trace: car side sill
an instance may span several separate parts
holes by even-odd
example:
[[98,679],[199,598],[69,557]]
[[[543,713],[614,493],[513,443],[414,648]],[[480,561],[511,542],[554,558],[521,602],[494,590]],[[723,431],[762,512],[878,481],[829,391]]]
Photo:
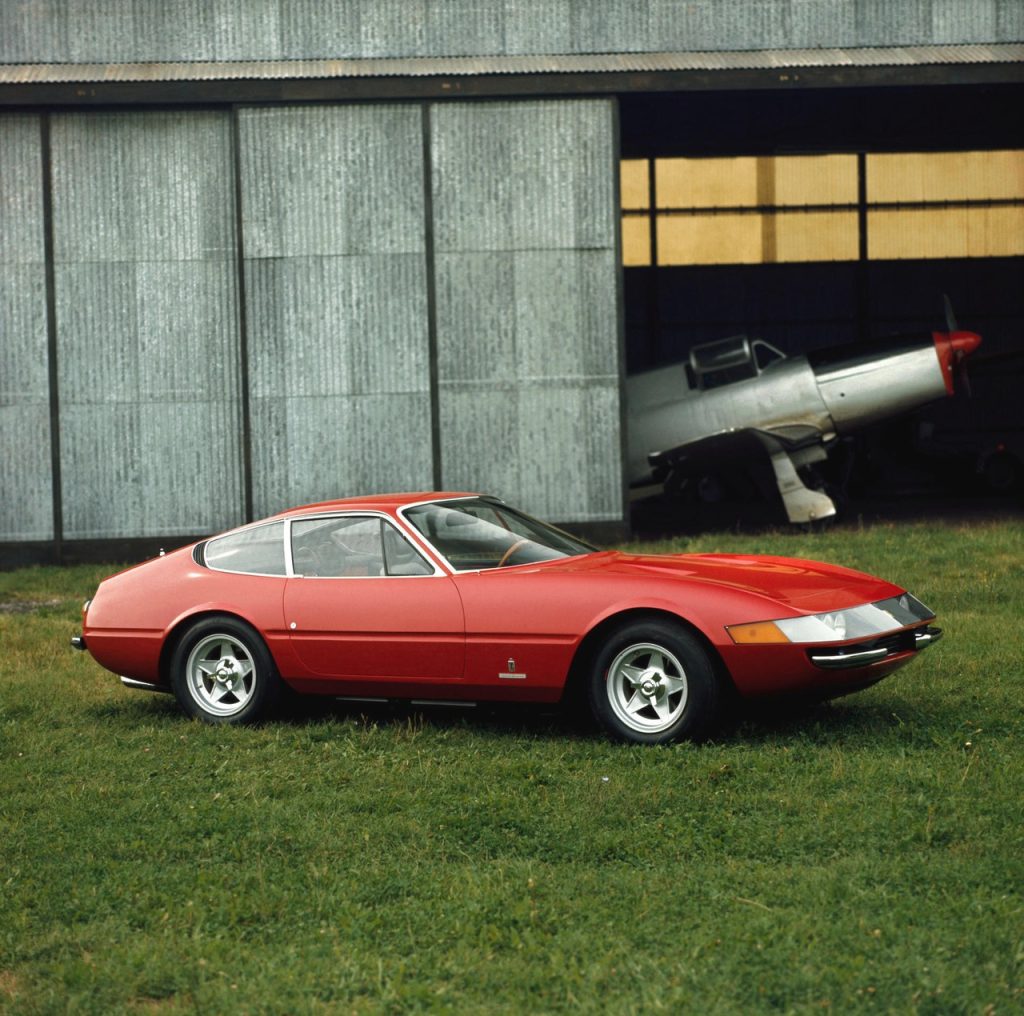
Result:
[[385,698],[361,696],[332,696],[337,701],[342,702],[376,704],[408,704],[416,706],[428,706],[474,708],[479,704],[474,701],[434,699],[421,699]]
[[138,690],[162,693],[170,693],[170,688],[163,686],[141,681],[123,676],[119,678],[125,687],[134,690]]

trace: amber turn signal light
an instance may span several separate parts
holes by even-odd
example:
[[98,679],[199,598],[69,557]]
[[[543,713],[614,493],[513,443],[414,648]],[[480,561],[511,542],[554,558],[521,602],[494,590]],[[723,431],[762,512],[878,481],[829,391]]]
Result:
[[741,644],[789,643],[790,639],[786,636],[774,622],[768,621],[731,626],[727,626],[727,630],[734,643]]

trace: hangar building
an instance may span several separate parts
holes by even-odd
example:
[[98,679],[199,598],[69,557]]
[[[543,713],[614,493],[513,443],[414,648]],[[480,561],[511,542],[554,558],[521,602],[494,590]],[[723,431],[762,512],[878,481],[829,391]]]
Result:
[[788,352],[909,328],[938,327],[943,291],[992,352],[1020,350],[1024,310],[1024,3],[1008,0],[166,0],[160,3],[31,1],[0,4],[0,553],[6,562],[137,555],[308,501],[386,489],[480,489],[513,498],[533,513],[585,529],[621,531],[625,520],[623,379],[626,372],[683,359],[692,344],[752,329]]

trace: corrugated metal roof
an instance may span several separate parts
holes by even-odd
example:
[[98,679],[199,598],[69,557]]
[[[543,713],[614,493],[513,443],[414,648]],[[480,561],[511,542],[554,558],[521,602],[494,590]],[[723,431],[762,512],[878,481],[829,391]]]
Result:
[[247,61],[213,62],[0,64],[0,84],[50,84],[55,83],[274,80],[394,77],[444,77],[523,74],[638,73],[673,71],[720,71],[799,68],[862,67],[1010,63],[1024,62],[1024,44],[937,45],[902,47],[802,49],[717,52],[618,53],[614,54],[373,59]]

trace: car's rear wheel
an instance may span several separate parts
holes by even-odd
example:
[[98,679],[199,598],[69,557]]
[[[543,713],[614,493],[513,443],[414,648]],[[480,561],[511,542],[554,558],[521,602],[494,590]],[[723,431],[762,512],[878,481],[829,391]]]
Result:
[[198,622],[189,629],[177,644],[171,658],[171,686],[180,705],[190,716],[215,724],[242,724],[256,720],[278,699],[281,685],[272,657],[257,632],[245,623],[231,617],[214,617]]
[[594,715],[609,733],[618,739],[647,744],[665,743],[681,738],[700,739],[708,732],[717,714],[719,697],[718,681],[707,652],[696,638],[682,626],[668,621],[654,620],[627,624],[614,632],[597,654],[589,685],[589,701]]

